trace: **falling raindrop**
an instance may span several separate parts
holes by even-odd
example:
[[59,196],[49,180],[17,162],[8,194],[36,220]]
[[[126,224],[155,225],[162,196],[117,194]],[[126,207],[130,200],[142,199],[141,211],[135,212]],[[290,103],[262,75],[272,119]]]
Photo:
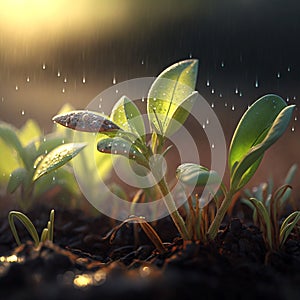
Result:
[[295,127],[293,125],[291,128],[292,133],[293,132],[295,131]]
[[143,61],[142,59],[141,64],[144,65],[144,60]]
[[288,98],[287,96],[286,101],[289,102],[289,97]]
[[116,93],[117,95],[119,91],[117,90],[119,89],[116,89]]
[[52,179],[54,182],[56,180],[55,176],[53,176]]
[[117,83],[115,82],[117,82],[115,77],[113,77],[112,83],[115,84]]
[[19,88],[16,84],[15,89],[17,92],[19,89]]
[[44,62],[42,65],[42,69],[45,70],[46,68],[46,64]]
[[210,82],[209,79],[207,79],[206,86],[210,86]]
[[145,98],[143,96],[141,100],[143,102],[145,102]]
[[62,91],[62,93],[65,93],[65,88],[63,88]]
[[291,70],[290,66],[289,68],[288,66],[287,71],[290,72]]
[[192,53],[190,53],[189,56],[189,58],[192,58]]
[[26,82],[30,82],[30,80],[29,75],[26,79]]
[[297,116],[295,116],[294,121],[297,121]]
[[241,93],[240,91],[239,96],[242,97],[242,92]]
[[235,94],[238,94],[239,92],[237,87],[235,90]]
[[280,78],[281,76],[280,72],[277,73],[277,78]]
[[254,87],[255,86],[257,89],[259,86],[259,82],[257,78],[255,81]]
[[82,81],[83,84],[87,83],[86,82],[86,78],[87,77],[83,76]]
[[21,110],[21,115],[24,116],[25,115],[25,111],[23,110]]
[[57,72],[57,77],[60,77],[61,75],[60,71]]
[[221,99],[223,97],[222,93],[220,93],[219,96]]
[[64,81],[64,83],[67,83],[67,78],[65,76]]
[[202,126],[202,127],[204,130],[206,126],[205,125],[204,123]]
[[212,87],[211,93],[214,94],[215,92],[215,91]]
[[207,119],[206,122],[207,126],[209,123],[209,119]]
[[233,105],[232,104],[231,110],[234,111],[235,110],[235,106]]
[[2,95],[1,100],[2,104],[4,101],[4,97]]
[[214,143],[212,143],[211,148],[214,149],[215,147]]
[[224,105],[226,108],[228,106],[227,102],[225,102]]
[[225,65],[224,61],[221,62],[221,67],[223,68]]
[[211,103],[211,107],[214,108],[214,103]]

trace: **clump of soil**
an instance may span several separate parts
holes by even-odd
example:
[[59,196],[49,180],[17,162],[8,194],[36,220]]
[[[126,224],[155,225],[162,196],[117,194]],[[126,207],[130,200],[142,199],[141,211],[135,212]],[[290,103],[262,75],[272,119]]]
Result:
[[[155,227],[167,247],[167,252],[163,254],[159,253],[138,226],[131,224],[121,227],[112,243],[104,238],[114,225],[110,219],[102,215],[92,217],[79,210],[57,209],[55,220],[54,244],[48,242],[35,249],[23,226],[18,226],[21,239],[25,243],[17,247],[9,228],[6,215],[0,219],[0,277],[1,299],[41,299],[45,300],[74,299],[142,299],[195,299],[195,297],[205,299],[261,299],[296,300],[300,299],[300,233],[295,230],[282,250],[272,253],[267,252],[262,236],[257,227],[237,218],[228,219],[220,231],[215,241],[206,245],[196,242],[184,242],[179,238],[171,220],[167,218],[158,221]],[[45,225],[49,216],[49,208],[40,206],[34,208],[28,215],[37,227],[39,233]]]

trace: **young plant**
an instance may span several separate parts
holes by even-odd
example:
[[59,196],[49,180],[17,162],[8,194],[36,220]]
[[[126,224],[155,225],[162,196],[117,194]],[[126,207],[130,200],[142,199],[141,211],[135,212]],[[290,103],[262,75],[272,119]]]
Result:
[[231,141],[229,152],[228,161],[230,173],[230,184],[228,189],[215,172],[199,165],[190,163],[184,164],[178,167],[177,172],[177,177],[183,184],[195,186],[205,186],[207,183],[212,184],[221,182],[221,188],[224,198],[217,210],[216,215],[207,232],[209,240],[216,237],[218,230],[225,215],[232,202],[233,196],[247,184],[256,171],[266,151],[282,136],[289,124],[295,105],[291,105],[287,106],[286,102],[280,97],[276,95],[270,94],[262,97],[253,103],[244,114],[238,123]]
[[90,132],[98,132],[105,135],[97,144],[97,148],[100,152],[115,155],[122,155],[135,162],[135,166],[142,166],[144,171],[151,171],[157,183],[153,186],[153,190],[159,190],[172,219],[183,239],[189,240],[190,236],[183,219],[177,210],[175,202],[170,192],[163,170],[162,165],[163,158],[170,148],[165,149],[165,145],[168,137],[180,128],[179,125],[184,123],[199,95],[195,90],[198,66],[198,60],[185,60],[171,66],[162,72],[153,83],[149,91],[147,99],[147,113],[151,129],[151,139],[147,142],[145,126],[141,113],[133,101],[124,96],[115,104],[109,116],[90,111],[72,111],[68,113],[55,116],[53,120],[58,123],[69,128],[79,131]]
[[244,198],[240,201],[253,209],[253,222],[259,227],[261,231],[268,250],[275,251],[282,248],[288,237],[300,219],[300,211],[294,211],[284,219],[281,225],[279,225],[281,217],[284,213],[284,209],[290,197],[291,191],[291,187],[290,185],[298,165],[293,165],[290,169],[286,177],[284,184],[273,193],[273,184],[270,179],[268,183],[263,183],[251,191],[245,189],[245,194],[248,198]]
[[35,227],[29,218],[24,214],[20,212],[16,211],[11,211],[8,216],[8,219],[11,230],[18,246],[21,245],[21,242],[18,234],[16,228],[14,220],[16,218],[24,225],[28,232],[31,236],[34,242],[34,247],[38,247],[41,242],[45,242],[47,240],[53,242],[54,228],[54,217],[55,211],[52,209],[50,213],[49,220],[47,223],[47,226],[43,229],[40,238]]
[[[8,178],[7,189],[8,193],[14,193],[20,189],[20,194],[18,203],[23,210],[27,210],[31,206],[33,199],[47,190],[53,181],[53,176],[43,176],[48,174],[67,163],[71,159],[79,153],[85,146],[83,143],[64,143],[64,137],[55,132],[44,136],[36,123],[32,120],[28,120],[20,131],[8,123],[0,122],[0,133],[1,155],[4,159],[2,160],[0,168],[4,174],[10,174]],[[55,173],[55,178],[70,191],[74,191],[75,182],[72,175],[71,170],[61,168]],[[40,180],[42,176],[45,180]]]

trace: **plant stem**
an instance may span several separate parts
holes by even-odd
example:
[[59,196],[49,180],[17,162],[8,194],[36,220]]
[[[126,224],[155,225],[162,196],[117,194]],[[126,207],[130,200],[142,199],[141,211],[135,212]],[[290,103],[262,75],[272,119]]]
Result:
[[170,192],[164,177],[163,177],[158,184],[164,200],[164,202],[169,212],[171,217],[181,236],[184,240],[190,240],[190,237],[188,232],[184,221],[178,211],[174,200]]
[[226,195],[220,207],[217,211],[216,215],[208,230],[207,234],[209,239],[212,240],[216,237],[220,226],[229,207],[232,201],[232,198],[234,194],[234,191],[229,190],[229,191]]

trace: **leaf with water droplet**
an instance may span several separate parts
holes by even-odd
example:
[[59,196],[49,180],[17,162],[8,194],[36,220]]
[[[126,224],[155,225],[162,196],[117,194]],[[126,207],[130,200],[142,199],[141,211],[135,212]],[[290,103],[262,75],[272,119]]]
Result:
[[119,99],[119,100],[114,106],[111,113],[110,117],[112,121],[125,131],[128,131],[134,133],[144,141],[145,141],[145,128],[142,116],[138,108],[133,101],[131,101],[128,97],[124,96]]
[[229,157],[228,159],[231,177],[231,182],[232,188],[237,190],[241,188],[251,179],[258,167],[263,157],[264,153],[270,146],[276,142],[286,129],[291,118],[294,107],[293,105],[287,106],[286,102],[281,97],[271,94],[270,95],[266,95],[255,101],[243,115],[237,126],[230,144]]
[[22,168],[18,168],[14,170],[10,175],[9,181],[7,187],[7,191],[10,193],[14,193],[19,186],[25,181],[28,175],[28,171],[26,169]]
[[147,110],[149,119],[160,135],[164,136],[172,116],[185,97],[186,98],[194,91],[196,83],[198,67],[198,60],[192,59],[188,59],[172,65],[161,73],[152,84],[148,94]]
[[210,170],[200,165],[192,163],[184,163],[177,168],[176,172],[176,176],[180,182],[184,183],[185,185],[194,186],[205,186],[206,184],[210,185],[215,184],[221,184],[221,180],[219,176],[216,171]]
[[95,112],[84,110],[76,110],[69,112],[65,113],[54,116],[52,120],[57,123],[63,126],[70,128],[74,130],[86,132],[94,132],[117,131],[121,128],[111,121],[108,116]]
[[139,164],[148,168],[148,162],[147,160],[136,145],[122,138],[116,137],[112,138],[106,138],[99,141],[97,145],[97,148],[101,153],[105,153],[124,156],[135,161]]
[[37,166],[35,173],[33,177],[33,181],[35,181],[41,177],[42,176],[51,172],[67,163],[69,161],[79,153],[86,145],[85,143],[67,143],[69,144],[64,144],[57,147],[48,153]]

